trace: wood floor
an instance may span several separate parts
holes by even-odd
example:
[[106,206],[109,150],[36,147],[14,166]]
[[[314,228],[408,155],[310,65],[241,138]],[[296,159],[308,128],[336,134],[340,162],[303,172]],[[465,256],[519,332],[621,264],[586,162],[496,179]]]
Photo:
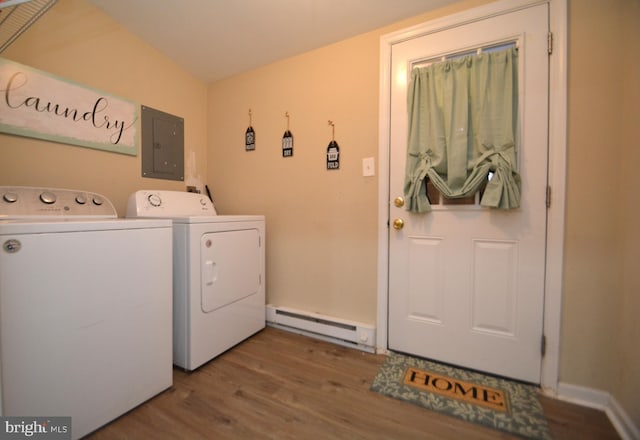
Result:
[[[384,359],[384,355],[374,355],[270,328],[268,328],[192,373],[175,369],[173,387],[90,435],[89,439],[315,439],[431,439],[435,440],[486,439],[517,439],[509,434],[468,423],[371,392],[369,387]],[[540,397],[555,440],[620,439],[605,413],[547,398]]]

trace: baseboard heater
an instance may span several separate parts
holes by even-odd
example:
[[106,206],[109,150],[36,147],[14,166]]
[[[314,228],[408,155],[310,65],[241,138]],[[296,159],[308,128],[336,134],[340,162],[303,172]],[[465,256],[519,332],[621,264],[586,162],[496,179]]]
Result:
[[364,323],[346,320],[294,309],[272,305],[266,305],[266,321],[269,326],[319,339],[368,352],[375,353],[375,327]]

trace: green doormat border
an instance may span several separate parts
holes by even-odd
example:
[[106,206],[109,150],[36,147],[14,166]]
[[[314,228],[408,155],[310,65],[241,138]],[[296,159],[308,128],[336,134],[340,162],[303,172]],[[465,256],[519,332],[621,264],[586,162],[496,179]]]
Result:
[[[500,378],[395,353],[390,353],[370,386],[372,391],[468,421],[521,436],[528,439],[541,440],[551,440],[552,438],[542,407],[537,396],[538,390],[535,386],[520,383]],[[428,371],[437,375],[502,391],[506,395],[508,411],[498,411],[485,406],[470,403],[420,389],[415,386],[404,384],[405,374],[410,368]],[[443,389],[448,387],[444,377],[434,385]]]

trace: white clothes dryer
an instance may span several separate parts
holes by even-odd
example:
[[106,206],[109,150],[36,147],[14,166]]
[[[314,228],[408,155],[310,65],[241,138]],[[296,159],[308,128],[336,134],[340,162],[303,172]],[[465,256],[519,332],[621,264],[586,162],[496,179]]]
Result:
[[44,188],[1,186],[0,191],[0,345],[0,415],[27,417],[71,417],[72,439],[83,437],[171,386],[173,381],[171,320],[172,246],[172,224],[169,220],[152,219],[142,220],[118,218],[114,207],[106,197],[84,191]]
[[173,364],[188,370],[193,370],[265,328],[265,217],[261,215],[217,215],[215,207],[209,198],[200,194],[175,191],[140,190],[130,195],[128,202],[127,217],[138,218],[162,218],[171,219],[173,224]]

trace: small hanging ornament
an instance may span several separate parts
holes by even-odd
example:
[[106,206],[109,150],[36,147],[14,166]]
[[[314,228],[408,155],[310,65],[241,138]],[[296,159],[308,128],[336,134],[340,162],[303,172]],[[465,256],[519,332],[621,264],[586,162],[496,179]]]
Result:
[[326,159],[326,164],[327,170],[335,170],[339,169],[339,146],[335,139],[335,124],[329,119],[328,123],[332,128],[332,139],[327,148]]
[[290,116],[286,111],[285,116],[287,119],[287,128],[283,136],[282,143],[282,157],[289,157],[293,156],[293,136],[289,129]]
[[252,126],[252,112],[250,108],[249,110],[249,126],[246,131],[245,136],[245,150],[247,151],[251,151],[255,150],[255,132]]

